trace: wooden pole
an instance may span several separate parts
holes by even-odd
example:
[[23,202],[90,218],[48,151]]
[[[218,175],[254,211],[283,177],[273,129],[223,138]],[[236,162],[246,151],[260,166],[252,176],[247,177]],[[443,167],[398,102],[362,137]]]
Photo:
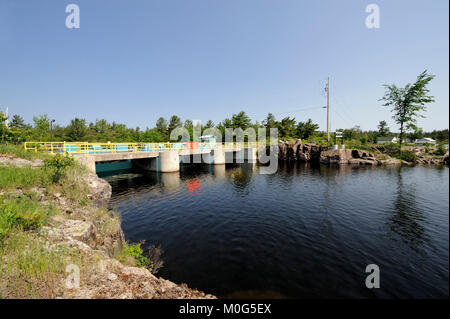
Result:
[[329,142],[330,138],[330,126],[329,117],[330,99],[330,79],[328,76],[327,93],[327,142]]

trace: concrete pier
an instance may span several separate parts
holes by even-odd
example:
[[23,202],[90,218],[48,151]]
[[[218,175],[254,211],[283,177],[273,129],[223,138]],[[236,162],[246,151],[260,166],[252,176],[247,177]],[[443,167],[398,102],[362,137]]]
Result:
[[168,151],[164,152],[160,152],[159,155],[159,171],[162,172],[176,172],[180,170],[180,164],[179,155],[178,151]]
[[212,150],[212,164],[217,165],[224,165],[225,163],[225,152],[224,150],[220,148],[221,149],[216,149]]
[[113,153],[85,154],[81,154],[73,155],[74,159],[87,167],[90,172],[96,173],[96,163],[105,162],[111,162],[127,160],[131,160],[132,165],[136,166],[142,169],[153,171],[166,173],[171,172],[176,172],[180,170],[180,161],[185,164],[192,163],[201,163],[217,165],[223,165],[227,163],[242,163],[247,162],[256,164],[257,158],[256,148],[243,148],[239,147],[225,148],[219,147],[214,149],[177,150],[164,151],[158,152],[135,152]]

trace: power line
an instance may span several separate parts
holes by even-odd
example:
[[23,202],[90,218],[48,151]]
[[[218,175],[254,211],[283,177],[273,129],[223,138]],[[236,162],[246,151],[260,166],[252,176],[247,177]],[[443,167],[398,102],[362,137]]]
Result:
[[[269,112],[266,114],[271,113],[273,115],[279,115],[291,113],[306,111],[311,110],[317,109],[321,109],[324,107],[322,106],[313,106],[315,107],[310,107],[293,110],[281,112]],[[258,115],[257,118],[260,118],[266,115]]]

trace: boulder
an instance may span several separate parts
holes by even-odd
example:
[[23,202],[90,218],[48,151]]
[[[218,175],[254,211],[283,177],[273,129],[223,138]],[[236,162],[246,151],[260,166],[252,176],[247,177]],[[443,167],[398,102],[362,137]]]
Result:
[[278,145],[278,150],[277,155],[278,153],[278,159],[283,161],[287,160],[287,151],[288,147],[286,142],[280,141]]
[[394,158],[387,158],[389,159],[381,160],[380,159],[380,164],[383,165],[389,166],[398,165],[402,165],[402,161],[398,159]]
[[46,236],[50,239],[56,241],[63,241],[70,242],[72,239],[90,245],[95,245],[96,239],[96,231],[94,225],[88,222],[79,220],[65,220],[57,219],[61,224],[57,227],[43,227],[43,231]]
[[355,158],[374,158],[375,156],[374,154],[367,151],[362,150],[358,150],[354,149],[353,151],[352,149],[352,157]]
[[43,161],[41,159],[29,160],[8,155],[4,154],[0,154],[0,165],[10,166],[19,167],[30,167],[35,168],[43,165]]
[[348,161],[349,164],[364,165],[377,165],[378,163],[378,161],[372,159],[372,160],[357,158],[353,158]]
[[90,189],[90,193],[88,196],[92,201],[94,205],[98,207],[103,206],[107,206],[112,193],[112,188],[110,184],[104,180],[100,178],[95,174],[89,173],[87,177],[88,184]]
[[348,164],[350,159],[352,159],[352,150],[348,149],[339,149],[337,150],[329,150],[321,152],[320,157],[320,162],[323,164]]

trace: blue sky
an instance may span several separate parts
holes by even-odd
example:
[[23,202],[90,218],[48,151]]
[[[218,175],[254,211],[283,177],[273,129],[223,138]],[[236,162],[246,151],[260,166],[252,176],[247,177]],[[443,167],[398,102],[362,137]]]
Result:
[[[292,116],[299,120],[311,118],[324,129],[326,125],[326,111],[317,107],[327,105],[324,89],[327,77],[331,76],[331,130],[359,125],[364,129],[375,129],[380,120],[386,120],[394,128],[390,113],[378,100],[384,94],[383,83],[403,85],[414,80],[419,73],[426,69],[437,76],[430,87],[437,102],[430,105],[425,119],[418,122],[425,130],[448,128],[449,106],[449,5],[447,0],[395,0],[383,1],[341,0],[150,0],[146,1],[58,0],[36,1],[0,0],[0,108],[9,107],[10,114],[20,114],[30,123],[33,115],[47,114],[61,124],[67,124],[71,118],[80,117],[92,121],[101,118],[143,128],[153,125],[159,116],[179,115],[182,119],[219,121],[243,109],[255,120],[262,121],[269,111],[277,117]],[[80,29],[66,29],[65,6],[75,2],[80,8]],[[380,6],[380,29],[367,29],[365,8],[371,2]]]

